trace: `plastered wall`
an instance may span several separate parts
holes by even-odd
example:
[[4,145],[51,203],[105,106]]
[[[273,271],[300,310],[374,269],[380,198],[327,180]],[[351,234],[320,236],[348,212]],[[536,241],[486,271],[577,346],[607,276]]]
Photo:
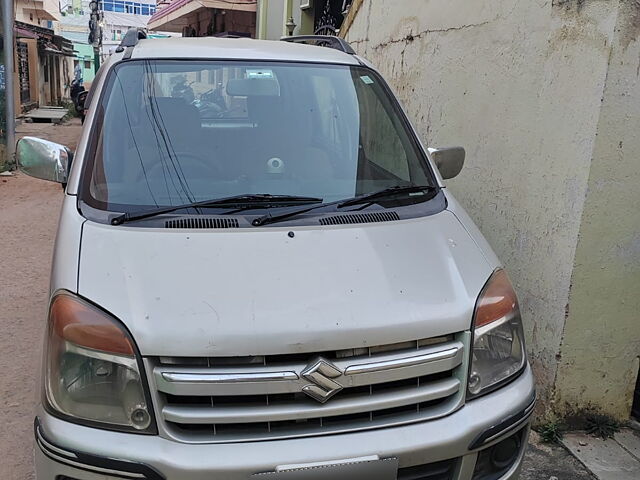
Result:
[[628,417],[638,369],[640,353],[640,43],[637,38],[640,28],[640,5],[622,1],[618,14],[606,85],[598,118],[597,135],[590,171],[571,283],[568,311],[563,337],[556,386],[555,410],[570,415],[575,408],[595,408],[622,419]]
[[[477,3],[464,0],[365,0],[345,36],[358,52],[374,63],[392,84],[428,146],[463,145],[467,150],[467,162],[461,175],[447,184],[467,209],[509,270],[518,290],[526,326],[530,357],[538,380],[541,412],[551,405],[571,404],[573,409],[585,404],[579,383],[598,381],[609,362],[605,359],[580,364],[586,347],[596,339],[609,345],[623,342],[621,364],[636,361],[638,345],[623,341],[638,332],[638,303],[629,297],[618,326],[613,301],[585,318],[584,313],[593,310],[593,292],[602,280],[620,287],[626,283],[640,295],[638,269],[625,262],[640,258],[638,199],[638,134],[637,109],[640,102],[635,85],[639,59],[636,33],[629,23],[621,23],[620,15],[638,22],[636,0],[489,0]],[[593,252],[604,247],[600,231],[617,227],[626,218],[630,221],[619,240],[621,248],[610,248],[597,265],[591,263]],[[629,386],[612,390],[606,404],[611,411],[621,415],[627,405],[615,395],[628,394]],[[616,257],[628,273],[597,278],[603,264]],[[605,338],[596,327],[609,314],[609,324],[620,332]],[[621,109],[623,89],[634,95],[635,106]],[[614,214],[602,204],[613,197],[620,211]],[[628,372],[610,379],[620,384],[638,373]],[[618,122],[626,120],[623,138],[618,139]],[[623,139],[624,153],[611,148]],[[610,68],[624,57],[629,65]],[[592,335],[584,335],[586,326],[593,326]],[[597,186],[605,190],[600,194],[593,192]],[[594,344],[592,356],[602,347]],[[626,53],[619,53],[626,42]],[[590,399],[595,402],[596,388]]]

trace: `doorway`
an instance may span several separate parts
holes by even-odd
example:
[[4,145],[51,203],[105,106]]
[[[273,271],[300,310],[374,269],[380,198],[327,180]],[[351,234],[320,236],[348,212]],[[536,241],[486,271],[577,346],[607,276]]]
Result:
[[28,47],[26,43],[17,40],[16,44],[18,77],[19,81],[20,101],[22,105],[30,103],[31,99],[30,92],[30,75],[29,68]]

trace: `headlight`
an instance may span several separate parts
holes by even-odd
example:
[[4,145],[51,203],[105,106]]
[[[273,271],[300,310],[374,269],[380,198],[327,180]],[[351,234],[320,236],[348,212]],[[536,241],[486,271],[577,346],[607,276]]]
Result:
[[141,374],[132,339],[120,323],[96,307],[68,293],[61,293],[54,298],[50,308],[45,373],[45,393],[49,407],[73,421],[114,429],[154,433],[153,419],[150,404],[146,398]]
[[477,301],[474,316],[473,347],[468,386],[469,399],[488,392],[500,386],[510,378],[521,372],[526,363],[525,347],[520,313],[516,295],[505,271],[501,270],[496,270],[483,289]]

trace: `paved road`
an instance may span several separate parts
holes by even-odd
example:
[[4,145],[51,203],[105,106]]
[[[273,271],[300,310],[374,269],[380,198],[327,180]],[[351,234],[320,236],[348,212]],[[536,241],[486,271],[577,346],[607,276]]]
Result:
[[[45,321],[51,254],[63,191],[59,185],[34,179],[19,174],[12,177],[0,177],[0,403],[0,480],[23,480],[33,478],[33,410],[39,390],[39,382],[36,378],[39,364]],[[74,121],[69,125],[54,126],[49,124],[25,124],[18,127],[18,136],[33,135],[64,143],[74,149],[80,132],[79,122]]]
[[[59,185],[16,174],[12,177],[0,177],[0,328],[0,373],[0,460],[0,480],[18,480],[33,479],[33,427],[34,407],[40,390],[37,375],[44,332],[50,263],[56,226],[63,193]],[[523,480],[548,480],[554,476],[561,480],[588,480],[593,478],[582,466],[561,447],[550,447],[534,442],[529,451],[523,471]],[[18,127],[18,136],[29,135],[42,137],[75,148],[80,129],[78,120],[66,125],[25,124]]]

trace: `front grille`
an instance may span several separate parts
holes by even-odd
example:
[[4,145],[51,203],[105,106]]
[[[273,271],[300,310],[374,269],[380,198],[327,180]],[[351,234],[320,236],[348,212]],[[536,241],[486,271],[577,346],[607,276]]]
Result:
[[186,442],[208,443],[215,442],[240,442],[319,435],[384,427],[436,418],[450,413],[461,405],[464,356],[464,344],[455,335],[395,344],[319,353],[246,357],[186,358],[160,357],[147,360],[156,393],[161,427],[168,436]]

